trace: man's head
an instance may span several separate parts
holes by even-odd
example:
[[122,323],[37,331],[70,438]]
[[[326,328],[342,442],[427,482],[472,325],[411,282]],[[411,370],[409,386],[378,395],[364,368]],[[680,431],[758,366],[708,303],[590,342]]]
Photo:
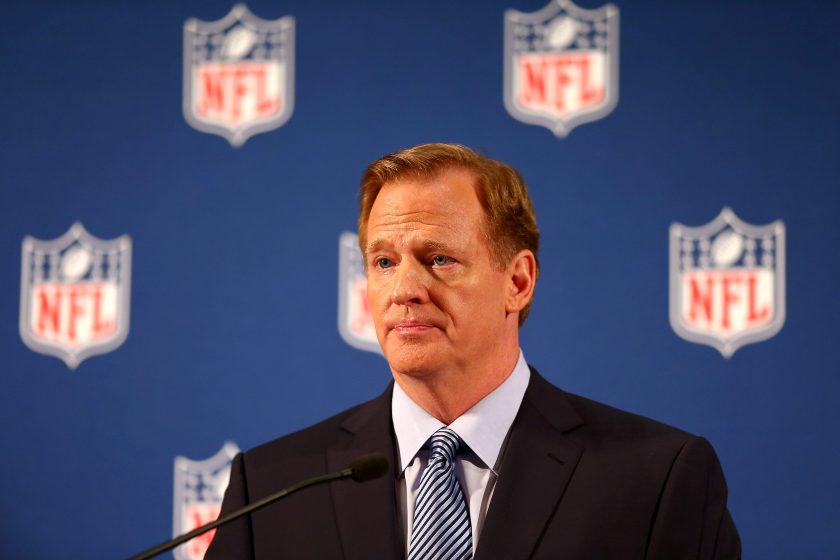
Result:
[[[367,276],[367,294],[377,337],[397,383],[430,414],[447,424],[500,385],[515,366],[519,353],[519,329],[521,316],[531,300],[537,275],[536,250],[537,238],[530,201],[522,181],[514,170],[458,146],[428,145],[384,158],[371,165],[363,180],[360,234]],[[523,222],[530,235],[513,225]]]
[[[483,212],[483,222],[482,233],[491,253],[492,259],[498,270],[504,270],[521,250],[528,250],[533,254],[538,274],[539,266],[537,258],[539,239],[534,210],[524,180],[515,169],[503,163],[483,156],[461,145],[436,143],[420,145],[382,157],[369,165],[363,176],[360,188],[360,212],[358,222],[359,244],[364,255],[367,249],[368,220],[376,198],[385,184],[411,179],[418,183],[427,182],[438,177],[446,171],[459,170],[468,172],[473,178],[475,191]],[[530,301],[519,313],[519,325],[523,324],[531,307]]]

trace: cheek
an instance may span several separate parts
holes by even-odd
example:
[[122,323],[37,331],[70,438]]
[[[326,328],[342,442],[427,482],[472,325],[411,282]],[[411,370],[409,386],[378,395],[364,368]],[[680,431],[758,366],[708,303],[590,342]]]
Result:
[[496,316],[499,312],[505,308],[505,292],[503,284],[500,279],[494,276],[490,276],[482,279],[481,281],[472,283],[462,291],[456,301],[456,304],[466,310],[470,310],[473,314],[483,316]]
[[439,286],[429,290],[430,299],[434,305],[446,313],[456,323],[474,322],[477,317],[487,314],[487,305],[491,303],[486,300],[486,291],[470,283],[465,283],[457,285]]
[[366,295],[369,308],[374,314],[380,310],[387,306],[387,288],[382,279],[368,276],[367,281],[367,288]]

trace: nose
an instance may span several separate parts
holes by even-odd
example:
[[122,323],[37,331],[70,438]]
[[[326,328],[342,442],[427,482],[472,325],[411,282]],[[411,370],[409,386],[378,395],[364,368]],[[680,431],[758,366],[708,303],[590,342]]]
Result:
[[392,294],[392,300],[394,304],[401,305],[422,304],[428,301],[428,296],[427,275],[422,265],[407,259],[398,266],[394,276],[394,280]]

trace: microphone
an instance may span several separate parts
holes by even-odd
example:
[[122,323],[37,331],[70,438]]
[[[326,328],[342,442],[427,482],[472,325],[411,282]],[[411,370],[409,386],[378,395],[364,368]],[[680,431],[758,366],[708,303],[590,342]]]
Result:
[[131,557],[129,560],[147,560],[188,541],[195,537],[272,503],[300,490],[326,482],[351,478],[357,482],[365,482],[382,477],[388,472],[389,464],[386,456],[382,453],[373,453],[361,456],[352,461],[350,466],[341,470],[304,480],[263,498],[191,531]]
[[357,482],[365,482],[379,478],[387,474],[389,467],[388,461],[383,453],[374,453],[361,456],[351,462],[349,469],[351,472],[351,477]]

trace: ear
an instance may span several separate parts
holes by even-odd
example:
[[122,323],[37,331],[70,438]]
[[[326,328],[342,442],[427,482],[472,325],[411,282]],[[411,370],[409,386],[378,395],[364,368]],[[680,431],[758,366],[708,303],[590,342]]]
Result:
[[531,300],[535,286],[537,273],[536,258],[530,250],[523,249],[512,259],[507,268],[506,273],[508,280],[508,289],[506,301],[506,310],[508,314],[521,311]]

